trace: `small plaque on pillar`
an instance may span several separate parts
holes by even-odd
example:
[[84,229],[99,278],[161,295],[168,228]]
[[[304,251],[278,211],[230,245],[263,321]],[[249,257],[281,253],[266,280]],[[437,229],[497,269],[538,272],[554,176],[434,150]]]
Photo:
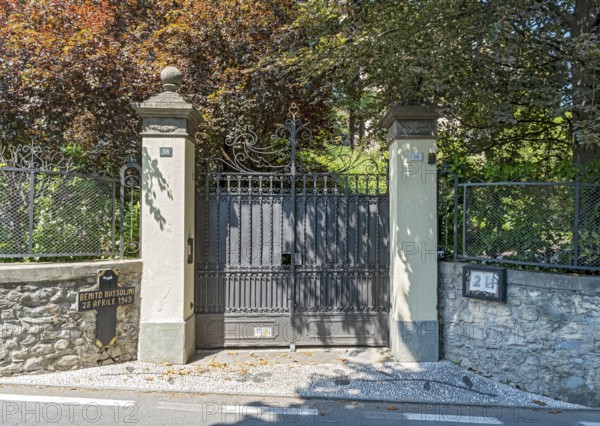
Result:
[[422,162],[424,158],[424,153],[422,152],[414,152],[409,154],[409,161],[413,161]]
[[160,157],[173,157],[173,148],[171,147],[160,147]]

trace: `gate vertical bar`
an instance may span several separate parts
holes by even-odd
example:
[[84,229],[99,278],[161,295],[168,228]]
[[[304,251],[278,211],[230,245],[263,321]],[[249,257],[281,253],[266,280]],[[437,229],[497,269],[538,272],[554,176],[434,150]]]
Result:
[[453,206],[454,211],[453,216],[454,214],[453,223],[453,259],[456,263],[458,256],[458,182],[459,182],[457,173],[453,173],[454,201],[454,208]]
[[462,255],[465,256],[466,254],[466,223],[467,217],[466,219],[467,211],[467,184],[464,184],[463,189],[463,204],[462,227]]
[[253,199],[252,195],[253,187],[252,189],[253,181],[253,176],[248,174],[248,204],[249,216],[248,220],[249,226],[249,233],[248,252],[248,264],[251,269],[253,262],[253,233],[254,229],[253,214]]
[[120,243],[119,252],[119,256],[122,260],[124,257],[124,226],[125,204],[124,169],[123,166],[120,171],[120,189],[119,193],[120,197],[119,206],[120,211],[119,226],[119,239]]
[[[296,222],[295,218],[296,214],[296,160],[297,124],[295,115],[293,115],[291,122],[291,134],[290,136],[291,150],[291,212],[290,217],[292,233],[292,238],[291,245],[292,249],[291,258],[291,274],[290,279],[292,295],[291,293],[290,320],[292,325],[292,329],[294,329],[294,316],[296,308],[296,278],[295,274],[296,254]],[[292,352],[296,350],[295,338],[292,338],[290,342],[290,349]]]
[[[216,179],[216,244],[212,246],[212,250],[216,250],[216,260],[214,269],[219,270],[221,265],[221,247],[222,249],[221,240],[221,190],[221,174],[217,172],[215,175]],[[221,288],[221,283],[218,277],[218,273],[214,283],[214,287],[212,294],[213,305],[216,309],[220,309],[219,305],[221,300],[220,296]]]
[[33,227],[34,217],[35,181],[35,173],[33,170],[30,174],[29,202],[29,215],[28,232],[29,236],[28,245],[28,253],[33,253]]
[[111,248],[111,252],[112,256],[116,256],[116,190],[117,180],[115,177],[112,181],[112,224],[111,231],[112,235]]

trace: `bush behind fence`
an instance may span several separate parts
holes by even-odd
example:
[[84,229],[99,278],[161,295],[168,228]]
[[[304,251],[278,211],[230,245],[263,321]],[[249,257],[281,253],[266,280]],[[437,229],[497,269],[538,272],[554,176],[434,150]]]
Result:
[[139,166],[129,161],[121,168],[121,177],[110,177],[89,173],[80,173],[72,170],[73,163],[61,155],[33,146],[20,146],[9,149],[0,146],[0,260],[4,261],[24,259],[33,260],[52,258],[135,256],[139,250],[139,218],[134,218],[135,212],[139,212]]
[[600,271],[600,184],[579,182],[461,182],[450,174],[440,178],[439,210],[440,224],[440,245],[447,253],[452,251],[455,260],[473,260],[563,269]]

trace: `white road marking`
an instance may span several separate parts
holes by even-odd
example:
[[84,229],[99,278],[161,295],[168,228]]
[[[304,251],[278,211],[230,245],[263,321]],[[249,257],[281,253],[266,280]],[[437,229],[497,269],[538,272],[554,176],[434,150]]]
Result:
[[212,403],[189,404],[181,403],[159,402],[156,408],[168,410],[203,412],[208,415],[247,415],[252,416],[273,415],[296,416],[318,416],[318,410],[299,407],[256,406],[234,405],[227,405]]
[[442,422],[451,423],[476,424],[482,424],[501,425],[505,423],[496,418],[490,417],[470,416],[448,415],[425,414],[403,413],[403,415],[407,420],[420,421]]
[[600,426],[600,422],[588,422],[582,421],[578,423],[582,425],[583,426]]
[[476,416],[467,416],[435,414],[396,413],[363,413],[364,417],[371,419],[383,419],[388,420],[395,419],[399,420],[403,418],[409,421],[419,421],[438,422],[451,423],[474,424],[503,425],[504,423],[497,418]]
[[35,402],[77,405],[95,404],[101,406],[113,406],[117,405],[123,407],[134,405],[136,401],[100,399],[65,397],[59,397],[36,395],[0,394],[0,401],[23,402]]

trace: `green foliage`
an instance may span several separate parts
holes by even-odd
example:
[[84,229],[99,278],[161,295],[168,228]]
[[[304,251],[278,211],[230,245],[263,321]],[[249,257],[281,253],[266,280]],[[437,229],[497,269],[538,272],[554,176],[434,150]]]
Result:
[[365,96],[375,96],[378,106],[370,110],[377,115],[391,103],[433,103],[439,106],[448,120],[444,133],[465,145],[463,149],[451,144],[444,146],[446,155],[484,153],[492,162],[502,152],[513,155],[525,146],[542,153],[537,162],[560,160],[573,151],[573,161],[583,164],[600,155],[597,92],[599,86],[600,46],[597,36],[598,11],[594,2],[554,1],[526,2],[511,0],[488,2],[467,2],[456,0],[361,2],[356,1],[326,2],[314,0],[302,3],[302,12],[292,29],[304,33],[304,48],[288,55],[286,62],[303,70],[307,79],[317,76],[332,87],[332,91],[343,93],[357,103]]
[[33,253],[47,254],[68,253],[87,253],[102,252],[108,254],[112,252],[112,235],[113,213],[112,182],[107,182],[85,177],[72,177],[43,175],[38,175],[34,212]]
[[466,255],[473,256],[533,262],[571,264],[573,260],[573,235],[574,199],[572,188],[555,186],[485,186],[468,188],[467,221],[466,226],[467,232]]
[[[49,256],[54,257],[58,254],[63,254],[62,259],[70,259],[64,254],[70,254],[79,257],[86,254],[88,258],[92,253],[103,253],[107,256],[113,254],[113,194],[114,182],[110,179],[87,176],[57,174],[48,172],[34,173],[35,180],[33,197],[34,203],[30,211],[30,173],[1,171],[0,176],[0,201],[2,206],[0,209],[3,219],[0,223],[0,254],[33,254],[28,260],[45,260]],[[29,245],[30,213],[32,220],[32,246],[30,252]]]

